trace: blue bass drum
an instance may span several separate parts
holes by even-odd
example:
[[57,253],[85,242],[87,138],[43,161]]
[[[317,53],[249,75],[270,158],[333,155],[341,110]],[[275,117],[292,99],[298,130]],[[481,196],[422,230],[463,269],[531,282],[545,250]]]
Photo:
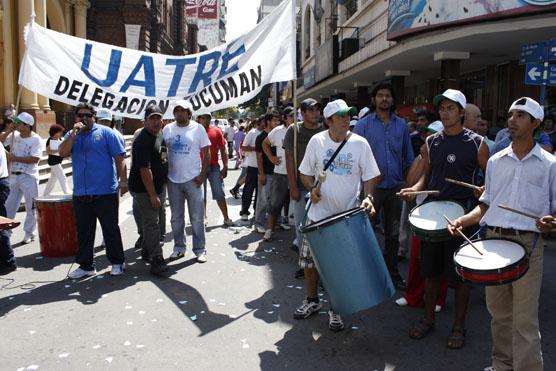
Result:
[[395,290],[367,214],[363,208],[354,208],[302,227],[301,231],[309,241],[312,255],[324,286],[328,292],[332,306],[335,312],[342,314],[351,314],[374,306],[386,300],[394,295]]

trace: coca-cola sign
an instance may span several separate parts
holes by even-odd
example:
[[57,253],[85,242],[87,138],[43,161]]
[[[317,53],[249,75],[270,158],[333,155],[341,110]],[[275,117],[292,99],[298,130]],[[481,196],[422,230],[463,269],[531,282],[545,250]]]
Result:
[[185,0],[186,8],[186,17],[193,17],[201,19],[218,19],[218,0]]

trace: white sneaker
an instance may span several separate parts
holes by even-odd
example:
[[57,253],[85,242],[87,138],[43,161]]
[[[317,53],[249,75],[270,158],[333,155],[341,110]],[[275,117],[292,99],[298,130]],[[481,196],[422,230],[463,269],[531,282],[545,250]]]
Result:
[[408,302],[405,297],[402,297],[400,298],[396,300],[395,299],[395,303],[399,306],[407,306],[408,304]]
[[174,251],[172,253],[169,258],[170,261],[176,260],[184,257],[185,253],[185,249],[181,249],[174,247]]
[[289,231],[287,230],[291,230],[291,226],[285,223],[282,223],[278,226],[284,230]]
[[294,318],[297,319],[303,319],[307,318],[314,313],[316,313],[322,308],[322,304],[319,302],[320,303],[314,302],[310,302],[307,300],[303,300],[302,305],[295,310],[294,314]]
[[113,264],[111,270],[110,275],[112,276],[116,276],[123,275],[124,273],[125,267],[125,263],[121,263],[123,264]]
[[96,274],[96,270],[95,269],[91,270],[85,270],[79,267],[67,275],[69,279],[78,279],[86,277],[94,276]]
[[226,226],[230,227],[231,226],[235,226],[235,223],[230,219],[225,219],[223,224]]
[[272,237],[272,231],[271,229],[267,229],[264,234],[263,239],[265,241],[270,241]]
[[206,263],[207,261],[207,259],[206,254],[202,253],[204,254],[197,255],[196,260],[199,263]]
[[328,311],[329,319],[329,329],[335,332],[342,331],[344,328],[344,324],[339,313],[335,313],[331,310]]
[[22,241],[23,244],[27,244],[35,240],[36,236],[34,233],[25,233],[24,237]]
[[484,371],[496,371],[496,370],[493,366],[489,366],[489,367],[484,368]]
[[256,224],[254,228],[257,233],[259,233],[263,234],[267,231],[266,230],[265,228],[261,226]]
[[435,308],[435,312],[437,313],[441,311],[442,310],[442,306],[438,305],[436,305]]

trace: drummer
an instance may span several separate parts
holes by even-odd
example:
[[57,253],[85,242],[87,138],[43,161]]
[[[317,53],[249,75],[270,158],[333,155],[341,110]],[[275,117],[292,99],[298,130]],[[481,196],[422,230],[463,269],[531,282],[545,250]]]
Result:
[[[364,189],[366,196],[361,205],[373,216],[374,212],[372,195],[380,172],[369,145],[365,139],[357,135],[349,134],[349,126],[350,116],[355,112],[355,108],[347,106],[345,101],[338,99],[327,104],[323,111],[324,117],[329,129],[314,135],[308,143],[305,155],[299,167],[301,180],[305,188],[310,190],[311,204],[307,217],[306,224],[321,220],[333,215],[347,210],[356,206],[361,180],[364,182]],[[305,274],[306,297],[301,306],[297,308],[294,314],[294,319],[304,319],[319,311],[323,305],[319,302],[318,291],[319,273],[315,267],[307,238],[303,238],[301,246],[299,263]],[[344,325],[340,315],[329,310],[329,328],[333,331],[342,331]],[[326,177],[321,186],[314,186],[316,180],[322,172],[325,165],[345,140],[346,142],[326,172]]]
[[[531,98],[525,97],[517,100],[511,105],[509,112],[508,127],[512,141],[512,145],[492,156],[487,164],[485,190],[479,200],[481,203],[471,212],[454,221],[454,226],[460,229],[480,223],[487,226],[487,237],[512,239],[522,244],[530,255],[528,272],[518,280],[504,285],[486,287],[486,302],[488,310],[492,317],[491,328],[493,342],[492,353],[492,368],[496,370],[543,370],[543,365],[538,318],[538,308],[542,277],[544,241],[539,233],[547,233],[551,231],[551,225],[556,219],[556,157],[541,149],[534,139],[534,133],[544,118],[543,108]],[[498,208],[498,204],[504,204],[512,208],[544,217],[536,220]],[[455,228],[449,228],[452,234],[456,233]]]
[[[423,174],[415,185],[401,190],[399,195],[407,201],[415,198],[415,194],[406,194],[410,192],[421,191],[427,189],[440,191],[439,195],[430,198],[434,200],[446,200],[458,202],[465,206],[471,203],[473,198],[472,190],[445,181],[446,177],[473,184],[474,176],[479,168],[484,169],[488,159],[488,148],[482,137],[463,127],[466,99],[463,93],[457,90],[449,89],[442,94],[435,97],[433,102],[438,108],[439,115],[443,125],[443,130],[428,137],[421,150],[423,161]],[[464,325],[469,297],[470,287],[456,275],[453,263],[453,254],[462,242],[460,238],[453,238],[447,241],[441,242],[421,241],[421,272],[425,280],[425,317],[412,326],[408,335],[414,339],[421,339],[428,335],[434,328],[436,302],[439,294],[442,273],[455,287],[455,299],[456,311],[452,329],[445,345],[452,350],[464,347],[466,332]]]

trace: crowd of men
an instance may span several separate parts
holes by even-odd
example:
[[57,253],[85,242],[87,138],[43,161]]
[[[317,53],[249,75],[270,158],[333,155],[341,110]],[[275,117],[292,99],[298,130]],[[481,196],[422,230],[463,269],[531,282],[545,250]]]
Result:
[[[498,370],[542,370],[538,314],[542,270],[543,233],[550,233],[556,214],[556,159],[552,154],[556,139],[553,121],[536,101],[527,97],[517,99],[508,110],[507,127],[494,138],[488,138],[488,126],[477,106],[467,102],[463,92],[449,88],[433,100],[437,112],[421,111],[410,123],[395,114],[395,94],[390,84],[379,84],[372,90],[370,104],[358,112],[339,98],[323,106],[312,97],[301,101],[298,113],[290,106],[244,122],[231,120],[222,129],[209,114],[196,115],[188,100],[173,102],[173,121],[165,125],[161,108],[152,104],[145,109],[144,126],[135,132],[129,174],[125,166],[125,150],[122,138],[112,128],[98,124],[103,115],[86,102],[75,107],[76,123],[59,144],[58,157],[72,156],[73,176],[73,201],[79,245],[75,261],[78,266],[68,277],[78,279],[95,275],[94,246],[96,222],[100,223],[112,275],[125,274],[124,249],[118,223],[119,197],[129,190],[133,199],[133,210],[139,237],[136,244],[153,275],[165,275],[168,260],[182,259],[186,254],[185,205],[191,222],[191,249],[198,263],[207,262],[205,238],[207,183],[224,219],[224,227],[236,225],[228,212],[224,183],[232,157],[241,172],[230,194],[241,199],[240,223],[252,221],[254,233],[261,233],[263,241],[270,241],[276,228],[295,229],[292,247],[299,255],[299,267],[294,275],[305,280],[305,294],[293,316],[304,320],[322,308],[318,293],[319,277],[309,241],[298,228],[361,205],[369,214],[376,229],[384,234],[383,257],[396,290],[405,291],[408,285],[397,267],[400,259],[419,250],[417,270],[422,277],[420,301],[424,306],[424,316],[408,330],[410,338],[421,339],[433,332],[443,278],[455,289],[455,318],[445,344],[449,349],[463,348],[466,338],[465,324],[470,286],[455,273],[453,255],[462,243],[461,230],[470,236],[480,224],[488,237],[513,239],[523,245],[530,257],[530,269],[524,277],[509,284],[486,288],[486,303],[492,318],[492,368]],[[38,192],[38,163],[43,150],[41,139],[32,131],[33,116],[23,113],[15,117],[16,124],[0,134],[7,151],[0,151],[0,214],[12,219],[23,196],[26,202],[25,243],[34,239],[36,223],[32,203]],[[467,214],[454,221],[450,230],[454,237],[444,242],[417,241],[412,237],[407,215],[423,199],[414,195],[427,190],[436,190],[425,201],[453,200],[464,206]],[[0,273],[7,274],[17,268],[8,231],[0,232]],[[163,255],[166,195],[169,203],[173,251],[166,260]],[[495,207],[501,200],[540,217],[536,221]],[[331,305],[328,320],[331,331],[344,329],[342,317]],[[480,187],[481,193],[445,181],[447,177]],[[407,295],[395,302],[401,305],[412,305]]]

